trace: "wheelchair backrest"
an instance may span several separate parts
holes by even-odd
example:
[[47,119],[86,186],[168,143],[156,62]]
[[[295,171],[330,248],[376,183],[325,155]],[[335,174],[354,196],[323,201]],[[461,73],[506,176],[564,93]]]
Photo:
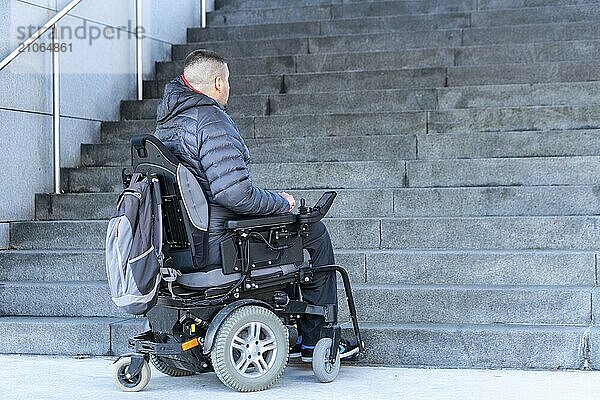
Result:
[[205,195],[195,177],[167,148],[162,142],[152,135],[141,135],[131,138],[132,172],[140,173],[157,179],[159,183],[162,201],[163,225],[163,253],[165,257],[165,266],[179,270],[184,273],[196,271],[198,262],[194,259],[195,251],[193,235],[194,228],[208,232],[208,205]]

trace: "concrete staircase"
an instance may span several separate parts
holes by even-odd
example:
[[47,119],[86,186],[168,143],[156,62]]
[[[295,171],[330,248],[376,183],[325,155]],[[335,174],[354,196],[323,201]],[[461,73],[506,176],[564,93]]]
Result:
[[338,198],[327,220],[339,261],[351,271],[358,308],[369,350],[367,363],[409,366],[505,368],[600,368],[600,331],[594,325],[600,305],[597,284],[597,256],[600,245],[600,56],[600,0],[411,0],[389,1],[315,0],[221,0],[217,11],[209,16],[209,30],[189,29],[187,44],[173,46],[173,62],[156,63],[156,80],[145,82],[146,101],[123,101],[120,121],[103,123],[101,144],[82,144],[82,168],[64,170],[64,194],[36,196],[36,221],[11,224],[11,251],[0,252],[0,331],[5,332],[0,353],[103,354],[124,352],[125,338],[144,323],[121,313],[110,303],[104,272],[103,248],[106,224],[120,187],[120,171],[129,161],[128,139],[135,134],[153,132],[156,106],[165,83],[181,72],[182,59],[194,48],[210,48],[227,56],[232,73],[230,111],[250,147],[255,184],[272,189],[285,189],[311,203],[327,188],[338,190]]

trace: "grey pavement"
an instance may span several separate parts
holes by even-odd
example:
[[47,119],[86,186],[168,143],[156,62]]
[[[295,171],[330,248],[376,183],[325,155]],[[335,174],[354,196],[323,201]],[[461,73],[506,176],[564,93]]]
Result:
[[600,391],[600,373],[588,371],[540,371],[494,370],[419,369],[343,366],[337,379],[332,384],[317,383],[309,366],[289,364],[282,378],[271,388],[262,392],[246,394],[237,393],[223,386],[214,373],[177,378],[164,375],[153,368],[150,384],[141,393],[122,393],[114,385],[112,379],[112,359],[106,358],[78,359],[63,357],[3,355],[0,358],[0,395],[3,400],[60,399],[97,400],[142,399],[146,400],[175,398],[250,399],[257,400],[278,398],[287,400],[360,399],[454,400],[483,399],[489,400],[500,399],[504,400],[521,399],[535,400],[566,399],[572,400],[595,399]]

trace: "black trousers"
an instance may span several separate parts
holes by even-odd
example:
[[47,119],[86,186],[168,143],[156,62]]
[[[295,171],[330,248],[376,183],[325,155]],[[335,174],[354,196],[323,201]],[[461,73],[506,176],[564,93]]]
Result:
[[[335,264],[335,259],[330,237],[325,225],[320,221],[312,225],[308,236],[303,238],[303,248],[307,249],[314,266],[321,266]],[[311,304],[320,305],[337,304],[337,284],[335,272],[322,272],[314,274],[313,282],[301,285],[301,289],[304,300]],[[301,317],[299,331],[305,345],[314,346],[320,337],[320,330],[324,323],[324,317],[306,315]],[[220,233],[209,235],[207,266],[203,270],[221,268],[221,256],[219,244],[227,235]],[[229,233],[230,237],[235,234]]]
[[[307,249],[310,256],[311,261],[314,266],[321,266],[335,264],[335,260],[332,243],[327,229],[323,223],[319,221],[311,226],[310,234],[303,239],[303,248]],[[335,272],[319,272],[314,274],[313,282],[301,285],[301,290],[304,301],[316,305],[320,305],[337,304],[337,284]],[[299,335],[302,335],[302,341],[303,345],[314,346],[320,337],[320,330],[324,323],[324,318],[316,315],[305,315],[301,317],[299,329]]]

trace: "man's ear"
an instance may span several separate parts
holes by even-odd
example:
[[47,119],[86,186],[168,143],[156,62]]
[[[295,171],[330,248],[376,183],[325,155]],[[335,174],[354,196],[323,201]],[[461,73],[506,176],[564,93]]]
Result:
[[217,92],[222,92],[223,90],[224,83],[222,77],[218,76],[215,79],[215,88]]

